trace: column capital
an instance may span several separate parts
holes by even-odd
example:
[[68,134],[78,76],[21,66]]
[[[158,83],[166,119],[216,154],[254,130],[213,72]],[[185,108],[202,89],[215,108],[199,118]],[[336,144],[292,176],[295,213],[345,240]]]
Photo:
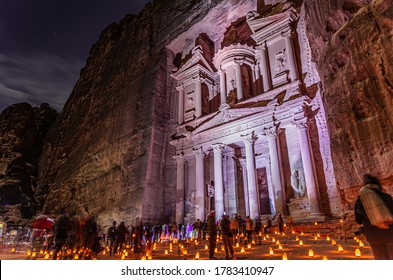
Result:
[[212,146],[214,153],[218,153],[216,152],[222,153],[226,146],[225,144],[219,143],[214,143],[216,144],[212,144]]
[[236,58],[235,56],[234,61],[235,65],[239,65],[240,66],[244,63],[245,59],[246,58]]
[[186,161],[185,156],[181,153],[182,154],[177,154],[174,156],[173,157],[177,162],[178,163],[185,163]]
[[179,90],[179,94],[181,91],[184,91],[184,84],[183,83],[179,83],[177,87],[175,87],[178,92]]
[[202,147],[198,148],[193,148],[193,153],[194,153],[196,157],[203,158],[205,157],[206,153],[204,152]]
[[258,138],[254,131],[253,132],[243,135],[241,135],[242,140],[246,143],[251,143],[251,144],[255,143],[255,142]]
[[281,32],[281,37],[284,38],[292,38],[294,32],[290,29],[286,30]]
[[264,135],[268,137],[275,138],[279,135],[280,131],[279,129],[279,125],[274,125],[270,127],[264,127],[262,133]]
[[198,75],[199,76],[192,77],[192,80],[194,83],[203,82],[204,79],[202,77]]
[[309,118],[305,117],[304,118],[296,120],[291,121],[291,124],[296,126],[298,130],[306,130],[308,127],[308,119]]

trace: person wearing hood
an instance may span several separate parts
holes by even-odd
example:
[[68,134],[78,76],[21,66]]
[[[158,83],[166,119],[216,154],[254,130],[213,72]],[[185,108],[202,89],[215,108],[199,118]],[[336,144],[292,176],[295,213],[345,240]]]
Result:
[[364,233],[368,242],[370,245],[375,259],[380,260],[393,260],[393,199],[389,194],[382,192],[381,183],[380,185],[379,179],[369,174],[364,174],[364,185],[360,190],[355,206],[355,220],[358,224],[362,224],[364,229]]

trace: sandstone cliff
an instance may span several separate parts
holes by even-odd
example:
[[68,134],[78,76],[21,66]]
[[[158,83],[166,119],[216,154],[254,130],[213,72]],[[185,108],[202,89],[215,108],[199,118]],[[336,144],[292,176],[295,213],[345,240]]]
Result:
[[172,1],[164,0],[148,4],[138,16],[128,15],[118,23],[111,24],[102,33],[98,41],[92,48],[85,68],[81,71],[81,75],[55,126],[50,131],[40,163],[40,182],[36,197],[39,207],[45,210],[54,212],[63,207],[83,215],[90,214],[95,215],[100,222],[109,224],[112,219],[123,220],[131,224],[141,219],[154,221],[174,216],[174,205],[173,190],[165,186],[165,178],[164,167],[167,150],[170,96],[167,90],[167,77],[173,66],[172,62],[174,54],[166,49],[168,43],[201,19],[213,7],[222,1]]
[[363,173],[371,173],[382,179],[382,183],[388,192],[393,193],[393,174],[391,168],[393,161],[393,112],[392,108],[393,80],[393,54],[391,50],[393,43],[393,0],[352,0],[314,1],[306,0],[305,4],[307,12],[309,36],[313,50],[314,59],[317,63],[324,89],[324,98],[330,131],[332,155],[337,185],[340,190],[344,210],[351,210],[362,182]]
[[28,103],[21,103],[7,107],[0,115],[0,195],[1,199],[0,212],[0,216],[7,222],[11,224],[25,224],[32,218],[35,213],[34,193],[36,188],[38,176],[38,159],[41,153],[43,143],[48,130],[55,120],[58,114],[55,110],[44,104],[37,108],[32,108]]

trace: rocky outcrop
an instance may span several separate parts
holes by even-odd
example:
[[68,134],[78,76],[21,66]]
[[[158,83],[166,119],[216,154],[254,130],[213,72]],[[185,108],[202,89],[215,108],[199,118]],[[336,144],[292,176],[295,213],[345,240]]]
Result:
[[391,50],[393,43],[393,0],[355,0],[313,1],[305,0],[305,6],[307,11],[308,29],[314,58],[317,63],[324,90],[324,99],[330,132],[332,156],[337,184],[341,194],[343,209],[351,211],[359,189],[362,183],[362,177],[364,173],[370,173],[381,178],[385,190],[393,194],[393,174],[391,168],[393,161],[393,106],[393,54]]
[[[169,107],[173,99],[167,79],[173,67],[174,54],[165,47],[180,34],[201,20],[210,10],[222,1],[174,1],[164,0],[148,4],[138,16],[129,15],[119,22],[109,25],[102,33],[98,41],[92,48],[85,68],[81,71],[81,75],[55,126],[50,131],[40,163],[40,184],[37,190],[36,199],[40,208],[49,211],[55,212],[62,207],[66,207],[71,212],[95,215],[101,223],[108,224],[114,219],[134,223],[141,219],[155,221],[174,216],[174,203],[173,190],[175,183],[170,187],[165,185],[165,174],[164,168],[168,145]],[[247,1],[234,1],[233,7],[243,3]],[[174,176],[172,170],[168,176]]]
[[1,199],[0,214],[5,221],[11,224],[24,224],[30,220],[35,213],[34,193],[37,185],[38,169],[38,161],[47,132],[57,117],[57,112],[47,104],[43,104],[39,107],[35,108],[26,103],[19,103],[11,106],[5,109],[0,115],[0,195]]

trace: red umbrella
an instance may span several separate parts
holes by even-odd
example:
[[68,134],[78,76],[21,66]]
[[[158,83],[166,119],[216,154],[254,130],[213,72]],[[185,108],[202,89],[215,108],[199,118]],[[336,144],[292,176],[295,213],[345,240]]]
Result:
[[43,214],[39,214],[35,219],[33,226],[34,229],[50,229],[52,226],[54,221],[47,216]]

